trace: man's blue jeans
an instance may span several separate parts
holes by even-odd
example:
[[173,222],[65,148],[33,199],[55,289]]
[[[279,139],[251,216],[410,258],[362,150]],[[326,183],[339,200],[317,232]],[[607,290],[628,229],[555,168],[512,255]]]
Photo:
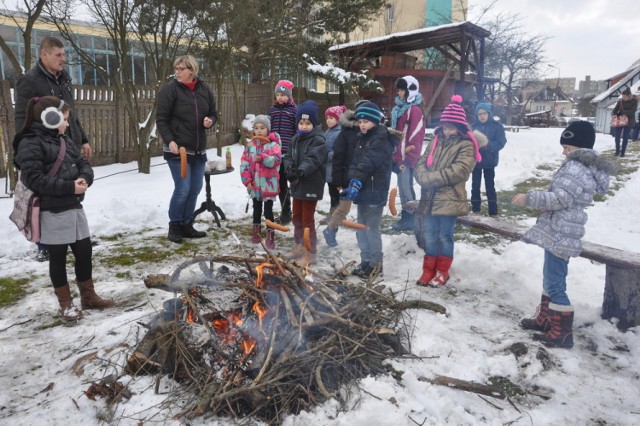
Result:
[[424,221],[425,254],[428,256],[441,256],[453,258],[454,246],[454,229],[457,218],[456,216],[441,215],[437,216],[431,215],[426,215]]
[[179,222],[185,224],[193,222],[193,214],[195,210],[198,196],[203,186],[204,173],[206,161],[204,156],[196,155],[190,158],[187,164],[187,175],[182,179],[180,171],[181,167],[179,158],[169,160],[168,163],[174,183],[174,190],[170,202],[168,215],[171,222]]
[[543,269],[543,289],[551,297],[551,302],[559,305],[563,305],[567,306],[571,304],[566,292],[566,279],[568,272],[568,265],[569,261],[556,256],[549,251],[545,250],[544,264]]

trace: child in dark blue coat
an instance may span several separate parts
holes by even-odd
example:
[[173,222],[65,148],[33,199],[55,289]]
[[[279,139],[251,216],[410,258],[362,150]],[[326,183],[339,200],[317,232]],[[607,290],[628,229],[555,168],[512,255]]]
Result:
[[480,102],[475,109],[476,122],[473,126],[473,130],[481,131],[488,139],[488,144],[480,149],[482,159],[475,167],[472,173],[472,180],[471,201],[473,213],[479,213],[481,204],[481,194],[480,190],[483,173],[485,181],[485,187],[488,203],[488,212],[489,216],[496,216],[498,213],[497,196],[495,188],[495,169],[498,165],[499,159],[499,152],[507,143],[504,128],[499,122],[492,118],[492,110],[489,104]]

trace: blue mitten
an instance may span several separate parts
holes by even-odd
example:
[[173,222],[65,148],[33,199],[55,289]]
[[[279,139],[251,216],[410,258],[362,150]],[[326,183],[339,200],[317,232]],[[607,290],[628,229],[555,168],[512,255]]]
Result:
[[350,201],[354,200],[358,195],[362,187],[362,182],[358,179],[351,179],[348,187],[343,190],[340,194],[340,199]]

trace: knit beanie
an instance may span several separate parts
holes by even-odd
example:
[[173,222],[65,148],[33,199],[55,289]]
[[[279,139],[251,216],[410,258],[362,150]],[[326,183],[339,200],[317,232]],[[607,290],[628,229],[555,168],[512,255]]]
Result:
[[270,117],[266,115],[258,115],[254,118],[253,122],[253,126],[254,126],[259,123],[264,125],[269,133],[271,130],[271,124]]
[[412,76],[409,75],[404,77],[399,78],[396,82],[396,89],[400,89],[406,91],[406,100],[409,104],[414,101],[419,92],[419,81]]
[[563,131],[560,140],[560,144],[564,145],[568,145],[580,148],[585,148],[592,149],[595,142],[595,131],[593,125],[587,121],[581,121],[583,120],[570,123]]
[[481,102],[477,104],[475,108],[475,117],[477,118],[479,111],[482,110],[486,111],[488,114],[490,118],[492,114],[492,109],[490,104],[482,102]]
[[379,107],[374,102],[366,101],[358,106],[355,112],[355,119],[363,119],[371,121],[377,124],[379,124],[382,118],[382,113]]
[[333,106],[326,109],[325,113],[325,117],[333,117],[337,120],[339,120],[341,115],[347,110],[346,106],[342,105],[338,105],[340,106]]
[[318,106],[315,101],[311,100],[307,100],[298,105],[297,113],[295,119],[297,124],[303,119],[307,119],[311,121],[314,126],[318,126],[319,124],[318,114],[319,110]]
[[285,80],[281,80],[276,83],[275,90],[275,94],[276,94],[280,93],[285,95],[290,98],[291,100],[293,96],[292,91],[294,87],[293,83],[291,81]]
[[[473,142],[475,153],[476,162],[479,163],[482,159],[477,141],[470,129],[466,120],[466,114],[461,104],[463,99],[460,95],[454,95],[451,99],[451,103],[445,108],[440,118],[440,124],[448,124],[452,125],[462,134],[468,137]],[[427,166],[431,167],[433,163],[433,157],[438,140],[437,131],[427,160]]]

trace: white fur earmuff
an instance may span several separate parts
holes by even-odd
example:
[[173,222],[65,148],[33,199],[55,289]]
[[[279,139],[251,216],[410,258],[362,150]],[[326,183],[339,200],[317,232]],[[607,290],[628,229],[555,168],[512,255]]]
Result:
[[44,126],[50,129],[58,129],[62,124],[64,120],[64,116],[62,112],[62,109],[64,105],[64,100],[61,100],[61,104],[57,107],[48,107],[42,111],[40,118]]

